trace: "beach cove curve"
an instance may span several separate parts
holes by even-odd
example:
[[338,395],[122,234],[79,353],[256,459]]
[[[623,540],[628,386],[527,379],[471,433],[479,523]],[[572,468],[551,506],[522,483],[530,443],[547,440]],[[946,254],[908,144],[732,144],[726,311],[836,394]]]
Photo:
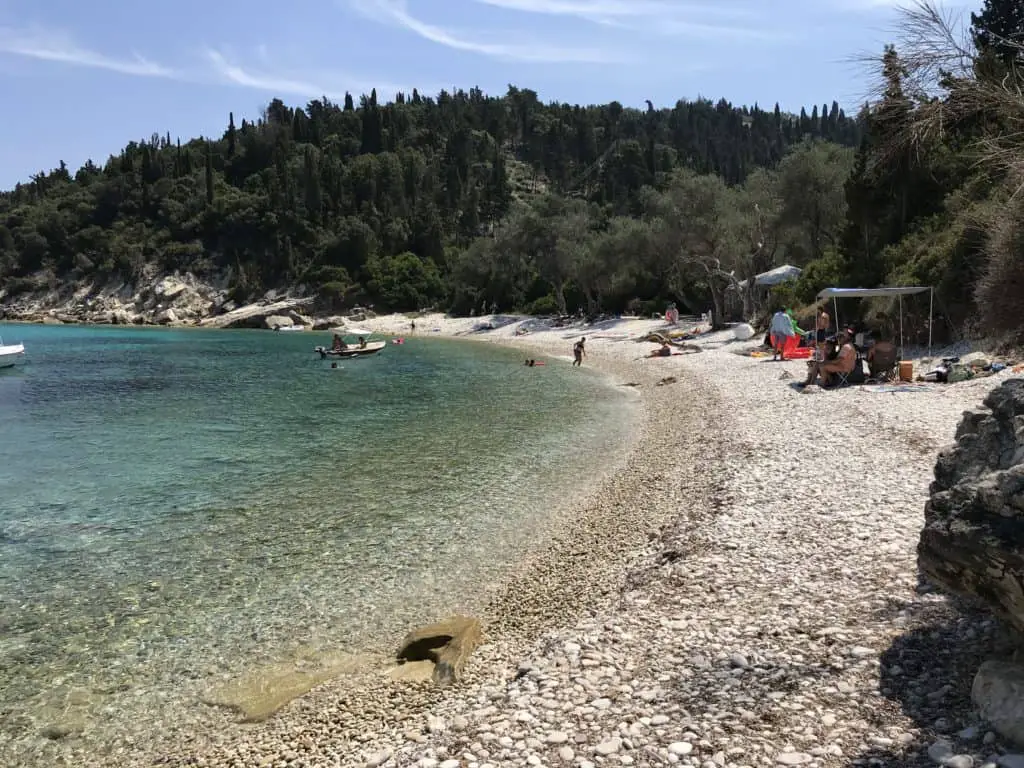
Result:
[[[476,419],[498,419],[511,439],[508,446],[463,427],[445,447],[447,457],[458,459],[457,451],[479,463],[489,454],[498,466],[469,491],[462,504],[483,510],[480,519],[498,517],[498,527],[448,518],[426,509],[420,517],[421,528],[413,536],[433,553],[433,573],[425,580],[414,555],[398,558],[406,577],[391,575],[385,593],[401,596],[401,610],[365,590],[366,580],[355,577],[331,592],[318,593],[294,578],[270,601],[276,584],[266,575],[288,571],[288,552],[265,558],[268,546],[309,554],[311,537],[288,539],[281,524],[257,526],[261,534],[241,544],[232,538],[240,526],[251,526],[268,507],[281,512],[292,494],[305,506],[312,504],[308,492],[276,488],[273,469],[252,462],[252,443],[240,436],[254,432],[270,448],[258,456],[277,468],[290,447],[273,443],[274,426],[260,427],[245,377],[235,370],[219,386],[238,389],[246,405],[238,405],[244,423],[234,425],[214,408],[200,413],[204,438],[215,437],[215,447],[193,452],[187,465],[193,484],[205,461],[235,483],[245,471],[242,454],[257,482],[258,509],[218,507],[215,515],[201,498],[179,508],[187,523],[172,536],[162,531],[165,545],[187,538],[204,541],[203,557],[183,559],[178,568],[193,576],[206,567],[246,615],[255,632],[242,654],[226,646],[201,661],[178,649],[188,629],[180,617],[171,627],[154,618],[154,606],[188,597],[196,615],[204,617],[207,631],[229,625],[232,606],[206,600],[207,586],[193,579],[150,578],[139,558],[125,562],[122,555],[133,528],[104,518],[99,507],[75,521],[65,499],[33,497],[32,503],[43,515],[8,516],[3,533],[7,551],[52,549],[67,562],[77,560],[76,571],[61,571],[48,601],[37,601],[42,613],[13,612],[14,595],[5,605],[10,636],[4,642],[6,654],[38,665],[48,651],[51,659],[90,652],[86,638],[99,627],[111,642],[104,662],[83,680],[72,668],[47,680],[48,699],[43,703],[39,673],[20,680],[21,691],[37,692],[32,703],[45,705],[32,711],[5,703],[4,734],[0,752],[16,756],[18,764],[107,763],[115,756],[121,765],[141,742],[172,736],[178,743],[186,732],[196,739],[210,723],[217,727],[237,721],[237,714],[197,703],[217,699],[216,693],[254,673],[257,688],[281,673],[293,684],[297,675],[314,685],[356,667],[378,669],[380,655],[363,656],[365,650],[393,652],[393,641],[417,623],[428,622],[454,611],[479,609],[507,567],[549,534],[545,531],[557,521],[555,490],[564,487],[566,469],[584,486],[622,459],[633,438],[635,398],[592,373],[571,372],[556,361],[546,370],[521,370],[520,353],[448,341],[421,341],[422,349],[444,348],[448,367],[439,375],[457,378],[450,356],[460,354],[491,365],[494,380],[541,414],[535,423],[515,419],[524,408],[492,395],[490,404],[477,406]],[[135,390],[142,391],[147,408],[160,401],[166,413],[181,409],[168,377],[183,375],[191,396],[213,397],[219,388],[203,384],[201,374],[175,356],[174,345],[207,338],[230,367],[240,368],[250,353],[233,348],[236,339],[291,345],[304,351],[310,341],[254,332],[87,329],[41,328],[42,337],[30,341],[37,354],[30,369],[0,382],[0,390],[6,390],[5,401],[28,402],[36,420],[46,415],[31,376],[47,370],[48,361],[38,355],[46,334],[75,335],[74,343],[84,343],[77,334],[97,334],[103,341],[103,355],[121,355],[133,360],[129,377]],[[111,601],[93,600],[93,614],[69,618],[71,628],[50,649],[24,640],[39,640],[49,617],[61,612],[52,608],[72,592],[75,578],[102,584],[102,572],[111,583],[133,572],[131,589],[115,597],[126,599],[128,609],[112,620]],[[93,430],[102,431],[104,422],[94,411],[102,398],[102,358],[80,363],[79,401],[63,400],[64,407]],[[159,633],[173,641],[164,643],[178,654],[169,670],[176,683],[172,691],[154,684],[149,678],[100,680],[105,672],[131,665],[141,668],[161,655]],[[317,625],[333,600],[358,606],[357,615],[376,617],[361,635],[347,626],[343,641]],[[406,457],[400,457],[405,467],[388,478],[422,498],[447,479],[453,484],[468,479],[456,466],[433,465],[431,486],[425,488]],[[288,406],[288,394],[311,385],[300,371],[290,370],[284,387],[263,369],[259,388],[271,391],[279,404],[309,429],[313,419]],[[119,416],[136,432],[150,430],[151,442],[160,444],[141,407],[132,407],[129,392],[120,392]],[[307,488],[317,475],[315,458],[324,450],[323,441],[312,440],[299,454]],[[178,487],[166,474],[152,485],[134,478],[144,501]],[[84,565],[73,550],[99,543],[107,536],[107,549],[99,552],[103,567]],[[122,733],[101,738],[91,712],[120,719]],[[372,390],[373,380],[365,378],[342,400],[345,408],[357,407]],[[358,367],[379,362],[375,360],[346,364],[343,371],[324,370],[316,360],[317,378],[342,377]],[[24,440],[19,448],[32,456],[39,473],[53,466],[38,460],[42,441]],[[339,559],[337,552],[322,552],[312,566],[321,578],[331,576],[329,562]],[[251,564],[258,575],[232,573],[220,551]],[[51,422],[48,426],[55,443],[75,441],[75,429]],[[414,341],[398,350],[393,366],[408,365],[418,343]],[[153,707],[137,708],[124,703],[139,699],[139,688],[156,694]],[[142,365],[151,350],[138,350],[137,346],[161,345],[155,371]],[[547,392],[560,374],[572,376],[574,390]],[[100,474],[117,481],[117,456],[107,455]],[[167,573],[174,561],[165,550],[148,559],[152,571],[159,562]],[[302,610],[301,624],[289,627],[284,603]],[[466,404],[449,393],[443,399],[448,417]],[[367,467],[349,445],[343,467]],[[57,366],[74,365],[65,346],[53,356]],[[345,563],[350,575],[368,567],[352,556]],[[128,505],[137,517],[130,522],[153,527],[136,505]],[[384,549],[393,560],[401,547],[393,535]],[[353,518],[345,521],[365,538],[369,528]],[[329,527],[318,517],[311,528],[320,538]],[[40,387],[50,397],[62,390],[49,380]],[[468,379],[465,389],[483,390],[489,383]],[[541,388],[529,383],[531,375],[549,377]],[[59,522],[60,535],[46,529],[46,520]],[[277,623],[264,620],[269,599]],[[389,532],[398,532],[398,515],[391,514]],[[519,515],[523,499],[534,518]],[[143,464],[162,458],[136,454]],[[89,449],[104,452],[95,436]],[[210,518],[220,519],[220,524],[204,529]],[[308,395],[322,404],[322,392]],[[246,663],[231,663],[232,652]],[[431,430],[420,425],[420,439]],[[446,534],[430,538],[440,528]],[[430,404],[420,403],[426,413]]]

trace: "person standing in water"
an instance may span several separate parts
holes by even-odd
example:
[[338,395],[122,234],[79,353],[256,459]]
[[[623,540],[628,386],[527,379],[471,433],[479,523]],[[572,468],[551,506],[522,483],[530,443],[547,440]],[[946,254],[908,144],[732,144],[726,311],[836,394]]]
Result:
[[585,348],[585,337],[582,337],[574,346],[573,350],[574,358],[573,366],[581,366],[583,357],[586,355]]

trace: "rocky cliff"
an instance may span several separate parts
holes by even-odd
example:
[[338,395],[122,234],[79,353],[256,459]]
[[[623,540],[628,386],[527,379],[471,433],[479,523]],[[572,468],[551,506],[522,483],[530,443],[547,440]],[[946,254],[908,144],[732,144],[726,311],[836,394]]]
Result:
[[1010,380],[991,392],[984,402],[986,410],[966,413],[956,433],[956,444],[939,455],[925,513],[926,520],[917,551],[920,570],[934,583],[954,593],[979,598],[1024,637],[1024,380]]
[[[200,280],[191,273],[153,276],[134,283],[114,280],[103,283],[81,283],[12,296],[0,295],[0,320],[55,324],[72,323],[130,325],[149,325],[268,328],[275,329],[284,326],[301,326],[312,329],[323,329],[344,325],[344,319],[334,316],[315,318],[306,313],[314,306],[314,298],[305,295],[301,287],[293,292],[268,291],[260,300],[240,306],[229,299],[225,286]],[[355,313],[351,319],[360,320],[367,316],[366,311]]]

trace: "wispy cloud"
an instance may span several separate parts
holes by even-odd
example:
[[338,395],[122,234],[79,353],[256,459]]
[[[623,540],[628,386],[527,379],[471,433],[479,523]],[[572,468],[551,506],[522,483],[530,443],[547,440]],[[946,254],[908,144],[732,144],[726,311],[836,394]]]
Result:
[[[886,11],[897,11],[901,9],[913,8],[920,5],[920,0],[832,0],[832,5],[842,10],[866,12],[871,11],[881,12]],[[964,0],[928,0],[929,3],[933,3],[941,10],[948,12],[959,13],[970,7],[974,7],[977,3]]]
[[409,13],[404,0],[349,0],[350,6],[364,15],[382,22],[397,25],[434,43],[454,49],[502,59],[536,63],[609,63],[622,61],[622,57],[605,50],[548,45],[541,43],[523,43],[491,42],[471,38],[421,20]]
[[182,68],[172,68],[135,54],[128,58],[116,57],[78,45],[68,34],[38,28],[22,29],[0,26],[0,53],[70,66],[105,70],[131,76],[171,79],[197,83],[217,82],[282,95],[341,98],[345,92],[364,93],[375,87],[381,95],[391,94],[404,89],[388,83],[370,83],[360,79],[338,75],[321,78],[313,78],[291,73],[283,75],[270,72],[270,57],[266,45],[257,47],[257,58],[263,66],[262,71],[254,71],[227,56],[223,52],[210,48],[203,50],[201,64]]
[[658,0],[474,0],[480,4],[529,13],[552,15],[574,16],[600,23],[615,19],[674,19],[684,16],[710,15],[728,17],[747,17],[751,15],[749,9],[723,4],[704,4],[684,2],[663,2]]
[[[259,72],[248,69],[220,51],[209,48],[204,51],[204,55],[219,80],[233,85],[285,95],[291,95],[315,98],[323,96],[333,99],[341,99],[345,93],[362,94],[375,88],[380,96],[390,96],[399,91],[408,91],[412,89],[387,82],[369,82],[359,78],[338,74],[316,79],[303,76],[280,75],[267,72]],[[262,45],[258,47],[258,57],[265,65],[269,64],[270,57],[266,46]]]
[[[685,37],[709,40],[722,39],[781,39],[781,34],[762,25],[754,26],[755,17],[750,9],[727,3],[711,4],[684,2],[664,2],[659,0],[531,0],[475,0],[478,4],[507,10],[540,15],[572,16],[599,25],[616,27],[655,35]],[[721,19],[723,23],[713,23],[715,18]]]
[[0,52],[40,60],[111,71],[133,76],[175,78],[181,73],[135,54],[128,58],[117,58],[80,46],[64,34],[37,29],[17,29],[9,27],[0,27]]
[[307,96],[336,96],[335,89],[301,79],[295,79],[269,74],[251,72],[234,62],[229,60],[219,51],[207,49],[204,54],[217,76],[224,81],[234,85],[284,94]]

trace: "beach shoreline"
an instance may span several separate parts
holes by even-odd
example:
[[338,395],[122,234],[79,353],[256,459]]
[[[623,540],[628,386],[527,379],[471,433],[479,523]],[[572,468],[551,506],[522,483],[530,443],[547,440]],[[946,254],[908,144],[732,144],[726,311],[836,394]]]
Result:
[[[609,511],[609,499],[620,493],[621,478],[629,478],[630,492],[651,496],[662,481],[655,472],[638,479],[635,471],[645,463],[633,459],[633,468],[629,466],[650,420],[650,409],[641,395],[631,444],[614,466],[603,468],[591,487],[569,492],[564,507],[548,527],[543,540],[520,561],[502,581],[486,588],[488,608],[481,613],[488,641],[469,661],[466,684],[470,685],[486,670],[514,669],[516,656],[545,630],[569,625],[582,615],[592,613],[616,600],[622,580],[637,552],[658,538],[660,528],[672,518],[670,505],[655,511],[632,506],[629,513]],[[400,698],[409,715],[427,710],[438,698],[452,693],[409,683],[396,684],[380,678],[379,669],[370,674],[356,674],[329,682],[293,702],[266,724],[237,727],[235,734],[219,734],[211,744],[203,737],[186,749],[193,737],[175,728],[163,745],[142,755],[118,748],[119,761],[138,760],[140,765],[155,757],[188,760],[182,750],[194,754],[245,749],[233,744],[238,737],[246,741],[254,729],[268,735],[290,728],[310,710],[338,708],[338,700],[345,700],[346,721],[364,720],[364,729],[379,716],[379,701]],[[577,328],[563,328],[548,337],[472,334],[466,319],[438,336],[515,346],[526,356],[541,358],[571,358],[572,342],[557,337],[575,333]],[[612,386],[638,382],[630,365],[624,363],[621,349],[612,352],[590,349],[584,366],[594,370]],[[395,317],[366,322],[376,334],[398,335],[399,327],[381,327]],[[639,389],[666,395],[667,388],[658,388],[656,372]],[[353,745],[361,743],[352,726],[345,728]],[[629,342],[629,357],[648,348]],[[581,530],[589,525],[588,539],[581,538]],[[647,481],[656,484],[646,489],[636,490]],[[225,713],[226,725],[238,717]],[[567,578],[569,569],[583,579]],[[581,589],[589,594],[586,599],[578,599]],[[643,327],[662,323],[645,321]],[[356,715],[358,709],[370,719]]]
[[[657,320],[617,320],[596,329],[579,325],[515,335],[517,326],[537,321],[514,317],[486,331],[475,327],[486,320],[432,318],[416,318],[416,336],[443,335],[515,346],[529,355],[569,358],[575,338],[588,336],[587,365],[621,385],[637,385],[642,411],[639,436],[623,468],[571,505],[544,543],[493,593],[483,616],[487,639],[469,660],[464,681],[448,688],[388,681],[377,675],[331,680],[288,705],[265,724],[229,726],[212,738],[174,731],[143,754],[120,754],[118,764],[206,765],[487,767],[509,765],[686,765],[727,768],[772,764],[826,766],[871,759],[882,765],[929,765],[927,746],[969,722],[969,680],[950,655],[932,647],[931,634],[967,653],[988,649],[995,626],[986,615],[964,615],[945,597],[917,590],[916,548],[935,452],[950,441],[959,416],[1008,375],[912,392],[794,390],[786,380],[802,374],[803,362],[768,363],[730,353],[750,344],[732,343],[729,331],[703,335],[702,352],[664,359],[644,357],[656,346],[633,341],[666,326]],[[889,674],[903,646],[925,654],[938,666],[912,670],[913,679],[893,680]],[[397,315],[364,322],[375,333],[408,337],[410,319]],[[919,712],[902,697],[943,684],[950,690]],[[978,758],[1002,747],[991,741],[957,746]],[[857,477],[856,493],[827,481],[837,470]]]

